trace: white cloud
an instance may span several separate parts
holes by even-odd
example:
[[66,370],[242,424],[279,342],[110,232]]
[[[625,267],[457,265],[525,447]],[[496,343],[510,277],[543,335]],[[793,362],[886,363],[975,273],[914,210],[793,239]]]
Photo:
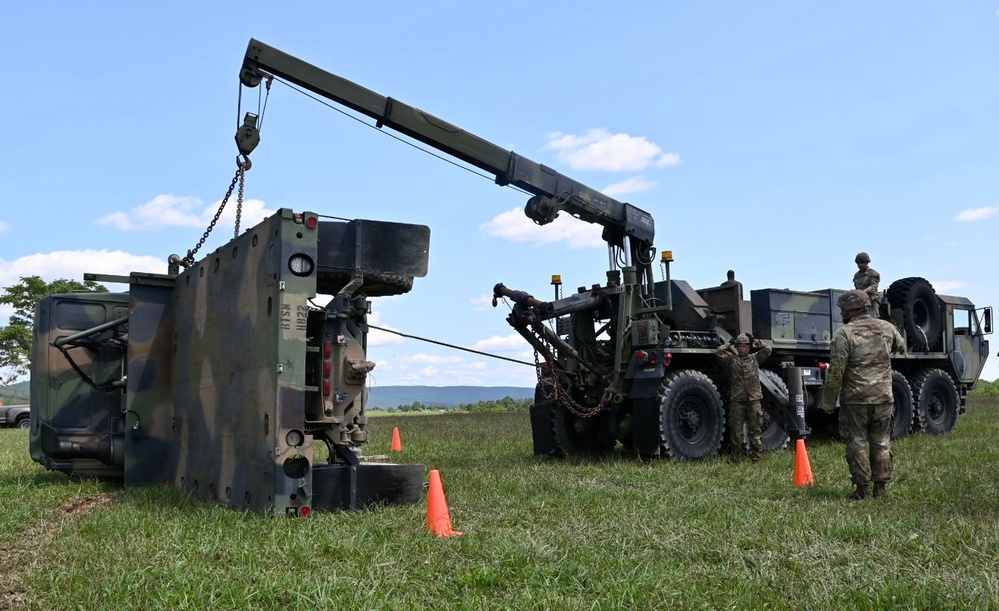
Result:
[[957,221],[976,221],[983,220],[992,216],[999,212],[999,207],[995,206],[990,207],[970,208],[962,211],[953,219]]
[[2,233],[6,231],[8,227],[5,221],[0,220],[0,233]]
[[150,256],[136,255],[118,250],[113,251],[105,249],[99,250],[88,249],[72,251],[58,251],[24,256],[9,262],[0,260],[0,286],[6,287],[18,282],[21,277],[36,275],[49,282],[59,279],[82,281],[85,272],[127,276],[132,271],[139,271],[155,273],[167,273],[167,263],[165,259]]
[[681,159],[677,154],[664,152],[661,147],[640,136],[632,136],[628,134],[611,134],[604,128],[590,130],[580,136],[558,132],[549,134],[549,141],[545,148],[555,150],[559,161],[579,170],[636,171],[652,166],[665,167],[678,165]]
[[462,362],[462,358],[457,356],[440,356],[423,353],[419,353],[403,357],[398,362],[408,365],[421,364],[435,365],[446,364],[456,364]]
[[657,182],[645,178],[639,175],[627,179],[607,186],[601,191],[606,195],[617,198],[622,195],[649,191],[656,186]]
[[[48,253],[39,253],[18,258],[12,261],[0,260],[0,288],[5,288],[17,283],[20,278],[36,275],[49,282],[61,279],[74,280],[82,282],[84,273],[95,273],[126,276],[132,271],[139,271],[155,273],[167,273],[167,261],[156,257],[137,255],[120,251],[98,250],[89,249],[76,251],[59,251]],[[0,320],[8,318],[13,312],[13,308],[6,306],[0,306]],[[111,285],[110,290],[124,290],[123,285]]]
[[472,348],[479,351],[486,352],[493,350],[500,350],[504,351],[515,350],[522,350],[527,343],[525,339],[517,333],[505,336],[493,336],[475,343]]
[[[119,211],[100,218],[96,223],[124,231],[142,231],[155,230],[165,227],[189,227],[201,229],[206,228],[218,210],[221,200],[207,206],[198,198],[170,195],[157,195],[153,200],[125,212]],[[255,199],[243,201],[241,216],[241,227],[245,228],[254,225],[264,218],[271,215],[275,211],[267,209],[263,201]],[[225,221],[224,227],[234,227],[238,203],[231,197],[220,217],[220,222]]]
[[601,238],[601,228],[597,225],[580,221],[567,213],[561,213],[557,219],[548,225],[540,226],[528,219],[521,208],[516,208],[501,214],[479,228],[487,235],[516,243],[529,243],[539,245],[561,242],[566,242],[569,248],[581,248],[602,247],[606,245]]
[[[371,329],[368,334],[367,343],[368,346],[374,346],[395,345],[404,343],[406,339],[401,336],[393,333],[376,329]],[[380,323],[380,312],[373,312],[368,315],[367,320],[369,324],[378,326],[387,329],[398,330],[389,325]]]
[[492,309],[492,294],[486,294],[475,297],[468,300],[471,305],[472,305],[473,311],[487,311]]

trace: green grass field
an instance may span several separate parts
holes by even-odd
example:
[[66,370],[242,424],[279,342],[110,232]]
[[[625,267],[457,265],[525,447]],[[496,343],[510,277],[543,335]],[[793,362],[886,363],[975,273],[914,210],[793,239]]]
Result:
[[851,488],[841,443],[829,438],[808,441],[815,486],[793,487],[794,451],[769,454],[761,464],[732,465],[723,457],[699,463],[641,462],[623,455],[599,462],[557,461],[533,457],[527,413],[385,416],[373,421],[368,454],[388,453],[393,425],[401,428],[404,460],[440,469],[453,524],[465,537],[438,540],[425,530],[426,504],[314,515],[304,520],[270,519],[196,501],[171,488],[130,489],[48,473],[28,459],[26,432],[0,429],[0,609],[247,609],[298,608],[409,609],[612,609],[705,608],[880,609],[999,608],[999,399],[976,399],[951,436],[914,436],[895,443],[896,473],[887,498],[856,503],[844,498]]

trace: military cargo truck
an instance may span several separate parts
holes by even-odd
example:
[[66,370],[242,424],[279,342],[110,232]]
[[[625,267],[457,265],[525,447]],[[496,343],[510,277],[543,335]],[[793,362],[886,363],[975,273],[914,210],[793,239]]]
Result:
[[[430,230],[424,226],[366,220],[338,221],[283,209],[185,269],[166,274],[135,272],[126,277],[88,275],[87,280],[128,284],[128,292],[50,295],[36,306],[31,378],[30,454],[45,467],[68,473],[122,479],[125,486],[171,483],[197,497],[273,515],[304,516],[314,510],[352,508],[378,502],[414,502],[421,497],[424,466],[365,462],[360,449],[368,439],[365,382],[374,364],[366,359],[369,297],[406,293],[427,270]],[[331,296],[324,307],[313,302],[319,295]]]

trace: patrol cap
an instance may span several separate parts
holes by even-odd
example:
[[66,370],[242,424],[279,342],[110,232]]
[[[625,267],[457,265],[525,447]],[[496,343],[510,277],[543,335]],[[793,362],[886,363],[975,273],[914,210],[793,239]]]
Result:
[[736,345],[750,345],[751,342],[746,334],[740,334],[734,339],[733,344]]
[[843,293],[838,299],[837,303],[840,308],[844,310],[851,310],[856,309],[865,310],[870,308],[871,303],[868,295],[863,291],[856,289]]
[[855,258],[855,263],[870,263],[871,259],[867,252],[859,252]]

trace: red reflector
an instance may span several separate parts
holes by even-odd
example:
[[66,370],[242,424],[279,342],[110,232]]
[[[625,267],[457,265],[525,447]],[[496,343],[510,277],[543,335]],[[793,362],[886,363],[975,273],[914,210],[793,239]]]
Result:
[[308,517],[310,515],[311,511],[309,507],[307,506],[302,506],[299,511],[300,516],[304,517]]
[[649,364],[654,366],[657,362],[657,354],[658,353],[654,352],[650,354],[649,360]]
[[640,350],[635,353],[636,358],[639,362],[640,363],[644,363],[648,357],[648,355],[645,351],[641,350]]
[[329,396],[331,393],[331,380],[327,379],[323,381],[323,390],[324,396]]
[[822,362],[821,361],[818,365],[819,369],[823,371],[825,371],[828,367],[828,363]]
[[332,353],[332,343],[331,341],[328,341],[324,342],[324,356],[327,358],[331,357]]
[[664,367],[668,367],[670,364],[672,356],[672,355],[671,351],[670,353],[666,353],[664,357],[663,364]]
[[306,221],[305,223],[307,227],[311,229],[315,229],[318,225],[318,217],[307,217]]
[[331,374],[332,369],[332,365],[331,361],[327,360],[325,361],[324,362],[324,376],[329,377]]

